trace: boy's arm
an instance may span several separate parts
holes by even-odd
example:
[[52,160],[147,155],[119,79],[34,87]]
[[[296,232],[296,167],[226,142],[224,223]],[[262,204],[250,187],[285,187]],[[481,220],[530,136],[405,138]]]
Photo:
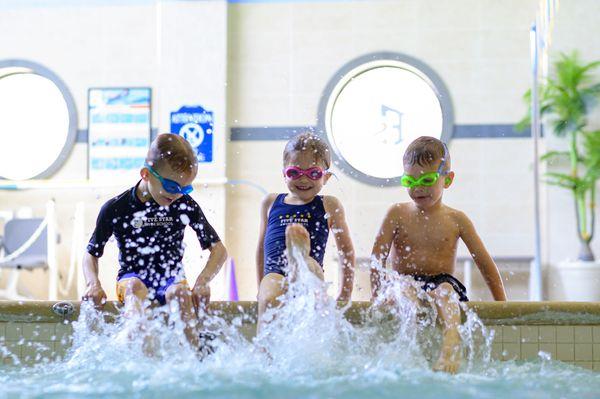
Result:
[[200,306],[200,303],[205,306],[210,302],[210,289],[209,284],[219,271],[227,258],[227,250],[220,240],[209,247],[210,254],[205,266],[197,278],[193,288],[194,298],[200,302],[195,304]]
[[257,287],[257,289],[260,288],[260,284],[264,276],[264,243],[268,220],[268,214],[271,207],[276,197],[276,194],[268,194],[262,201],[261,205],[260,224],[259,237],[257,245],[256,254]]
[[464,213],[459,213],[459,220],[460,236],[466,245],[481,273],[493,296],[494,300],[501,301],[506,301],[506,293],[497,266],[488,252],[476,231],[472,222]]
[[398,206],[394,204],[388,211],[383,221],[373,247],[371,257],[370,277],[371,283],[372,299],[376,298],[379,294],[381,283],[381,275],[380,270],[384,268],[391,248],[392,243],[396,234],[398,223]]
[[92,300],[96,307],[102,307],[106,301],[107,296],[102,287],[98,275],[98,258],[88,253],[85,253],[82,266],[87,288],[81,300]]
[[326,212],[330,215],[329,223],[331,232],[333,232],[336,243],[337,250],[341,265],[341,271],[340,290],[337,301],[345,303],[350,301],[353,288],[355,260],[355,255],[352,241],[350,235],[349,229],[346,221],[344,208],[340,202],[336,197],[326,196],[325,201]]
[[107,297],[101,285],[98,275],[98,267],[99,259],[103,254],[105,246],[112,234],[115,215],[115,199],[113,198],[105,203],[101,208],[98,214],[94,231],[87,246],[82,265],[85,280],[87,288],[81,300],[92,300],[94,304],[97,308],[102,307],[106,301]]

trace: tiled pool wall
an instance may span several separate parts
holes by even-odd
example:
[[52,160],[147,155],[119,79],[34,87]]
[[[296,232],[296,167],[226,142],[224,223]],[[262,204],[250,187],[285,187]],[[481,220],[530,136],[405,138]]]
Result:
[[[541,352],[547,353],[552,359],[576,365],[591,370],[600,371],[600,304],[582,303],[501,303],[474,302],[469,305],[480,317],[489,329],[494,330],[494,338],[492,344],[492,358],[499,360],[529,360],[539,358]],[[71,322],[77,318],[79,304],[75,302],[75,313],[67,318],[53,314],[51,302],[22,303],[0,302],[0,354],[3,364],[14,364],[17,358],[21,364],[32,364],[64,357],[72,343],[73,328]],[[211,305],[214,310],[221,311],[224,318],[232,318],[241,313],[254,314],[257,305],[251,302],[235,303],[222,302]],[[369,305],[365,303],[355,303],[346,315],[351,322],[359,322],[361,312]],[[249,338],[253,335],[255,327],[251,321],[242,325],[242,333]],[[115,312],[115,304],[109,304],[107,310]],[[3,346],[8,352],[2,351]],[[558,313],[561,317],[554,317]]]
[[68,349],[71,345],[72,330],[72,326],[69,321],[61,322],[40,322],[33,321],[29,322],[0,322],[0,348],[4,346],[14,357],[4,352],[0,349],[0,353],[3,359],[3,364],[14,364],[18,358],[19,363],[29,364],[38,363],[44,361],[44,359],[53,360],[64,357]]
[[528,360],[540,358],[540,351],[548,354],[553,359],[577,365],[591,370],[600,371],[600,325],[495,325],[490,327],[495,333],[492,345],[492,358],[500,360]]

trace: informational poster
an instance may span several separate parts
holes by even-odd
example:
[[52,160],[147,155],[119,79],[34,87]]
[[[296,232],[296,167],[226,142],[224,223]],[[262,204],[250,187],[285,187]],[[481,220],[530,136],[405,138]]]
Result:
[[183,106],[177,111],[171,113],[171,133],[178,134],[187,140],[193,147],[197,155],[198,162],[203,162],[208,163],[213,161],[213,112],[209,111],[198,105],[199,106]]
[[149,147],[151,134],[151,88],[93,88],[89,90],[88,105],[88,116],[89,120],[88,133],[89,155],[88,160],[89,180],[125,180],[139,177],[139,170],[143,165]]

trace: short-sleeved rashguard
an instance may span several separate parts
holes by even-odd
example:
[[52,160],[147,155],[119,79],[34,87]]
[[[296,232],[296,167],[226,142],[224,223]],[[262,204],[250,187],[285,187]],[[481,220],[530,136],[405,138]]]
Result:
[[87,252],[97,258],[103,255],[105,245],[111,236],[114,235],[119,249],[119,268],[117,281],[125,274],[136,273],[144,280],[160,282],[170,278],[183,275],[183,266],[182,261],[184,250],[182,243],[185,227],[189,225],[197,234],[202,250],[221,240],[206,218],[197,202],[188,195],[184,195],[167,207],[160,206],[153,200],[144,203],[135,195],[139,182],[135,186],[110,200],[103,205],[98,216],[95,229],[87,247]]

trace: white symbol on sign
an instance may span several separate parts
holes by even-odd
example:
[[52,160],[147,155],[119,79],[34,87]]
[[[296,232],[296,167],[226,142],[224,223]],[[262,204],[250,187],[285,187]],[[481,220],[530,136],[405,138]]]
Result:
[[134,218],[131,223],[133,227],[138,228],[142,227],[143,225],[143,220],[139,218]]
[[180,135],[189,142],[191,146],[195,148],[199,146],[203,142],[205,133],[203,129],[200,125],[193,123],[187,123],[180,128],[179,135]]

